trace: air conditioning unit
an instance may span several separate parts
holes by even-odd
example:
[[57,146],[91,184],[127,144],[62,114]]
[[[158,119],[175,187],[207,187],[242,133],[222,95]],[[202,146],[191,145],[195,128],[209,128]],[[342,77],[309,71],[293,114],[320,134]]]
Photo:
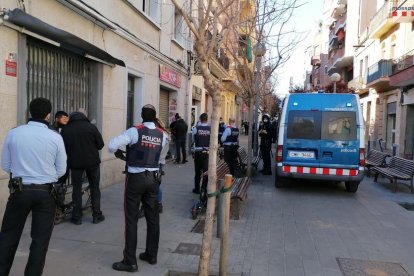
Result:
[[397,63],[397,69],[399,70],[403,70],[405,66],[405,65],[404,61],[401,61]]

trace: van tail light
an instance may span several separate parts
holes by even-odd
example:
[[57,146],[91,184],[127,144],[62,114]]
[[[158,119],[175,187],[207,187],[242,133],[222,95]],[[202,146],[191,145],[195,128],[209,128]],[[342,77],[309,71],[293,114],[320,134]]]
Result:
[[359,165],[361,166],[365,166],[365,150],[364,148],[360,148],[359,153]]
[[277,148],[276,158],[276,162],[282,162],[283,158],[283,147],[282,145],[278,145]]

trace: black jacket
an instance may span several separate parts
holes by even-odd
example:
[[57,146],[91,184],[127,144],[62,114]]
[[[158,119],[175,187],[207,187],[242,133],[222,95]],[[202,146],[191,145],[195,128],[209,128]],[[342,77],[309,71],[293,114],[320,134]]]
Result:
[[175,123],[173,127],[173,134],[175,135],[175,139],[178,140],[186,140],[188,130],[188,126],[182,118],[179,118]]
[[90,122],[84,114],[79,112],[75,112],[70,115],[68,124],[62,129],[61,134],[63,138],[66,150],[68,168],[79,169],[91,167],[100,163],[101,162],[98,151],[104,147],[103,139],[101,134],[98,130],[95,125],[91,124]]

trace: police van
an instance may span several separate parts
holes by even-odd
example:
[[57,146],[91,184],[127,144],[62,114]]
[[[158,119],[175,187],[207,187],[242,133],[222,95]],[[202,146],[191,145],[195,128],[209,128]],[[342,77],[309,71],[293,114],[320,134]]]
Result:
[[359,96],[354,94],[326,93],[302,93],[298,94],[289,94],[284,101],[280,118],[276,160],[276,173],[275,184],[277,188],[283,187],[287,180],[294,178],[299,179],[327,180],[332,181],[344,181],[347,192],[356,192],[364,174],[365,154],[365,148],[364,139],[365,131],[360,103]]

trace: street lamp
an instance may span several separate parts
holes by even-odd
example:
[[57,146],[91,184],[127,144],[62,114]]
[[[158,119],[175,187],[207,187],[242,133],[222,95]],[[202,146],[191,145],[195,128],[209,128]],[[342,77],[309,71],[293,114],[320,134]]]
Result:
[[253,53],[255,57],[256,63],[256,93],[255,97],[254,122],[256,124],[252,124],[255,126],[253,141],[254,148],[253,150],[254,156],[258,156],[258,133],[257,129],[258,125],[258,118],[259,98],[260,90],[261,72],[262,58],[265,54],[267,49],[263,43],[259,41],[253,48]]
[[341,78],[340,74],[336,73],[334,73],[330,76],[332,83],[333,81],[333,93],[336,93],[336,83],[340,81],[341,79]]

